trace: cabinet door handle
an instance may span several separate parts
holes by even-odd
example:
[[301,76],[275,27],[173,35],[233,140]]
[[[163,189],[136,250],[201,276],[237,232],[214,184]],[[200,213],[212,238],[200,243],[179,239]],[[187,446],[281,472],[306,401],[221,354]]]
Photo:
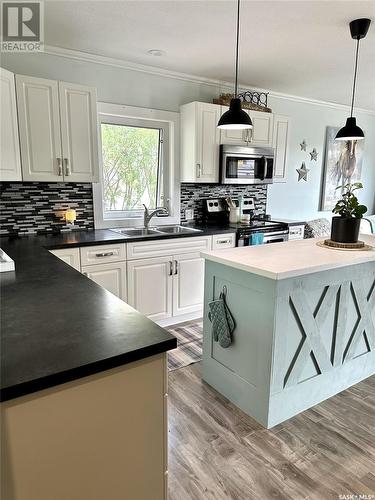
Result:
[[101,257],[99,258],[103,257],[112,256],[114,255],[114,253],[112,250],[111,252],[107,252],[95,253],[96,257]]
[[71,169],[69,164],[69,160],[68,158],[64,158],[65,172],[65,176],[70,176],[71,174]]
[[62,176],[63,175],[62,162],[61,158],[57,158],[58,174],[58,176]]
[[172,276],[173,272],[173,261],[169,261],[169,276]]
[[231,240],[229,239],[225,240],[217,240],[217,244],[222,244],[231,243]]
[[178,261],[176,260],[174,260],[175,265],[175,269],[174,274],[177,275],[178,273]]
[[201,164],[199,163],[198,162],[196,166],[197,168],[197,178],[200,178],[201,176]]

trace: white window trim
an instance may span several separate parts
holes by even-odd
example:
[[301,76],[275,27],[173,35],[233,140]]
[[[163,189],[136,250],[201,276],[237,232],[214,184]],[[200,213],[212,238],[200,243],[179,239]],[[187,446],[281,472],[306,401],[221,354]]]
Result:
[[101,123],[121,123],[121,120],[131,119],[135,120],[139,119],[150,121],[150,126],[152,126],[154,121],[157,127],[161,121],[168,129],[168,134],[169,138],[167,156],[168,154],[168,183],[169,201],[168,205],[170,216],[166,217],[156,217],[152,219],[151,225],[157,225],[180,224],[180,196],[178,162],[179,154],[179,113],[159,110],[114,104],[102,103],[98,103],[99,170],[99,182],[93,185],[94,217],[95,227],[100,229],[118,227],[139,227],[143,226],[143,217],[115,218],[104,218],[103,201],[103,171],[101,137]]

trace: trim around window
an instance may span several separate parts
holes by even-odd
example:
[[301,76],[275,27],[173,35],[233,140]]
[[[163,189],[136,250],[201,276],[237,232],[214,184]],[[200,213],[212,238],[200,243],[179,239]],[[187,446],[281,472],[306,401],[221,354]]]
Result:
[[180,220],[180,194],[178,168],[179,146],[179,113],[114,104],[98,103],[99,171],[99,182],[93,185],[94,214],[95,228],[103,228],[126,227],[143,226],[143,213],[139,211],[111,214],[111,218],[105,217],[103,202],[103,170],[101,136],[101,123],[108,123],[128,125],[143,126],[148,122],[150,127],[160,128],[167,139],[165,142],[163,164],[163,173],[164,179],[163,183],[165,200],[170,214],[168,217],[156,217],[151,221],[151,225],[179,224]]

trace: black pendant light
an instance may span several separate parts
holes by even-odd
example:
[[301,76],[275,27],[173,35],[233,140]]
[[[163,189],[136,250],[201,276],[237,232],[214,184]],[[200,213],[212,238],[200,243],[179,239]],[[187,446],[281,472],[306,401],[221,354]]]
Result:
[[357,40],[356,49],[354,78],[353,82],[351,106],[351,115],[346,121],[346,125],[338,131],[335,139],[342,141],[360,140],[364,139],[364,132],[356,123],[356,119],[353,115],[354,102],[356,86],[357,72],[358,66],[359,44],[360,40],[366,36],[371,22],[371,20],[366,18],[360,18],[362,19],[357,19],[350,22],[350,31],[353,39]]
[[234,98],[231,98],[229,110],[222,115],[218,123],[217,127],[223,129],[250,129],[254,127],[249,116],[241,107],[241,100],[237,98],[238,92],[238,73],[239,51],[239,34],[240,12],[240,0],[237,0],[237,18],[236,41],[236,50],[235,73],[235,81]]

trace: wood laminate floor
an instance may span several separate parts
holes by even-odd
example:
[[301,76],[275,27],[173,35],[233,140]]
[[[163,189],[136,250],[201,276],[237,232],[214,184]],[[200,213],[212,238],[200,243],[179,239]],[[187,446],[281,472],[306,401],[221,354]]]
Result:
[[[201,363],[169,373],[169,500],[199,500],[306,499],[340,499],[340,495],[368,495],[368,499],[375,499],[375,377],[370,378],[287,421],[267,431],[201,380]],[[356,500],[360,498],[341,496],[342,499]]]

